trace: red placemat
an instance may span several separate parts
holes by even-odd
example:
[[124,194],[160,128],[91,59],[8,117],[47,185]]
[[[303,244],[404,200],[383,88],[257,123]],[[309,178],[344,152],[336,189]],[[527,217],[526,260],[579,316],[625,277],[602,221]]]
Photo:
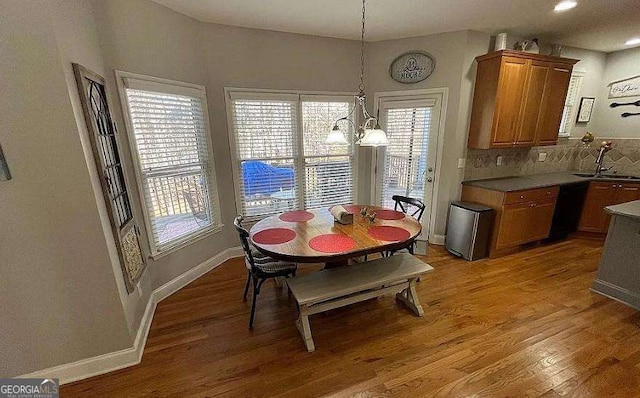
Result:
[[326,253],[338,253],[347,251],[353,249],[356,245],[356,241],[347,236],[339,234],[323,234],[325,235],[320,235],[313,238],[308,242],[309,246],[314,250]]
[[284,228],[270,228],[258,232],[252,236],[253,241],[259,244],[280,244],[285,243],[292,240],[296,237],[296,232],[290,229]]
[[397,220],[405,218],[405,214],[401,212],[393,210],[379,210],[375,212],[376,214],[376,218],[384,220]]
[[402,228],[390,226],[376,226],[368,229],[368,234],[372,237],[379,240],[390,241],[400,241],[407,240],[410,236],[410,232]]
[[314,214],[310,212],[301,210],[299,211],[292,211],[283,213],[279,216],[280,220],[288,222],[303,222],[308,221],[314,218]]

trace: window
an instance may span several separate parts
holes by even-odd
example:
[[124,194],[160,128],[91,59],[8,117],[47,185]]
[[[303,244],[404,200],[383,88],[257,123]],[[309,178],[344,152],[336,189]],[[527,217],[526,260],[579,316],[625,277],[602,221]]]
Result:
[[575,123],[573,121],[575,118],[575,107],[579,94],[581,82],[585,72],[577,71],[573,71],[570,81],[566,98],[562,117],[559,132],[559,136],[564,137],[569,137],[572,129]]
[[379,198],[378,202],[384,207],[390,208],[394,207],[393,195],[407,196],[424,200],[425,196],[426,182],[429,167],[433,168],[435,164],[435,143],[434,122],[437,126],[437,118],[434,114],[435,101],[429,100],[415,101],[390,101],[381,103],[382,122],[385,127],[389,140],[389,144],[384,151]]
[[335,120],[348,115],[353,106],[353,96],[339,96],[303,95],[296,93],[255,93],[244,91],[229,91],[230,129],[238,209],[246,218],[255,219],[280,212],[302,208],[316,208],[352,202],[354,181],[353,175],[354,159],[352,137],[349,146],[330,146],[323,143]]
[[207,117],[207,106],[204,87],[118,72],[119,84],[126,104],[125,112],[128,117],[129,135],[134,152],[138,179],[152,253],[158,254],[186,243],[199,236],[221,227],[214,168]]

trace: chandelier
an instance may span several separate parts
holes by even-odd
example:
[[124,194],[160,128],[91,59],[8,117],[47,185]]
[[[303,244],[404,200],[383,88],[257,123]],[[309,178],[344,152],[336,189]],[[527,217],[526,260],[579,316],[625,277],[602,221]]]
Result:
[[354,106],[348,115],[336,120],[324,143],[334,145],[349,145],[345,131],[339,126],[344,124],[343,122],[350,123],[355,129],[355,125],[350,119],[356,108],[360,108],[362,113],[361,117],[362,123],[357,129],[355,134],[356,144],[362,146],[375,147],[388,145],[388,140],[385,132],[381,129],[377,119],[369,114],[366,108],[366,103],[364,77],[364,69],[365,55],[364,51],[365,25],[365,0],[362,0],[362,18],[360,48],[360,77],[359,92],[355,97],[355,102]]

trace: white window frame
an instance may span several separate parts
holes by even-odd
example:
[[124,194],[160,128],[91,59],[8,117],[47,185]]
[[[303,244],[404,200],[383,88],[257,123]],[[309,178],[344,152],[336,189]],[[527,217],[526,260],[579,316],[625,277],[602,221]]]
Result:
[[[587,71],[581,70],[573,70],[570,78],[577,78],[578,80],[576,87],[576,93],[574,103],[570,104],[571,108],[569,112],[568,119],[568,124],[565,132],[559,131],[558,136],[562,138],[569,138],[576,123],[575,121],[577,116],[577,107],[579,100],[581,97],[581,88],[584,77]],[[563,116],[564,114],[564,110],[567,105],[567,101],[569,98],[569,93],[567,93],[567,100],[565,100],[565,104],[563,106]]]
[[[201,85],[116,70],[115,75],[126,128],[130,153],[133,160],[136,180],[140,202],[142,206],[142,210],[146,233],[152,259],[158,259],[223,230],[224,225],[221,218],[216,171],[207,100],[205,87]],[[159,249],[155,243],[151,219],[147,211],[148,207],[143,183],[142,168],[138,154],[137,147],[131,115],[129,111],[126,89],[127,89],[126,79],[136,80],[136,86],[148,85],[149,90],[201,98],[203,107],[203,115],[205,126],[205,134],[207,141],[207,151],[210,160],[209,174],[208,178],[212,188],[209,193],[209,197],[212,217],[215,222],[206,228],[197,230],[174,241]]]
[[[233,99],[239,98],[246,99],[275,99],[290,100],[296,96],[298,119],[297,134],[299,139],[294,160],[295,172],[299,179],[298,184],[298,208],[303,209],[305,205],[305,173],[302,110],[302,101],[349,102],[355,104],[355,97],[358,93],[352,92],[304,91],[296,90],[277,90],[224,87],[227,116],[227,127],[230,146],[236,208],[237,214],[242,208],[242,194],[239,182],[242,178],[238,167],[237,150],[233,120]],[[352,173],[353,179],[352,184],[353,202],[358,204],[358,149],[354,139],[353,150]],[[248,223],[257,221],[266,216],[261,216],[246,217]],[[356,112],[354,111],[354,122],[357,126]]]

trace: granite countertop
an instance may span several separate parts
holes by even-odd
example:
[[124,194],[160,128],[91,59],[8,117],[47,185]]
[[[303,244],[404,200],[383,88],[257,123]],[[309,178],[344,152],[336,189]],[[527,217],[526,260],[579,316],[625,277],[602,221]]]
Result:
[[598,177],[584,177],[573,175],[577,172],[566,171],[568,172],[560,172],[509,177],[490,179],[463,181],[462,185],[473,186],[501,192],[507,192],[563,185],[567,185],[595,180],[602,181],[613,181],[640,182],[640,180],[619,179],[614,176]]
[[629,202],[626,203],[606,207],[605,210],[611,214],[619,216],[623,216],[640,219],[640,200]]

